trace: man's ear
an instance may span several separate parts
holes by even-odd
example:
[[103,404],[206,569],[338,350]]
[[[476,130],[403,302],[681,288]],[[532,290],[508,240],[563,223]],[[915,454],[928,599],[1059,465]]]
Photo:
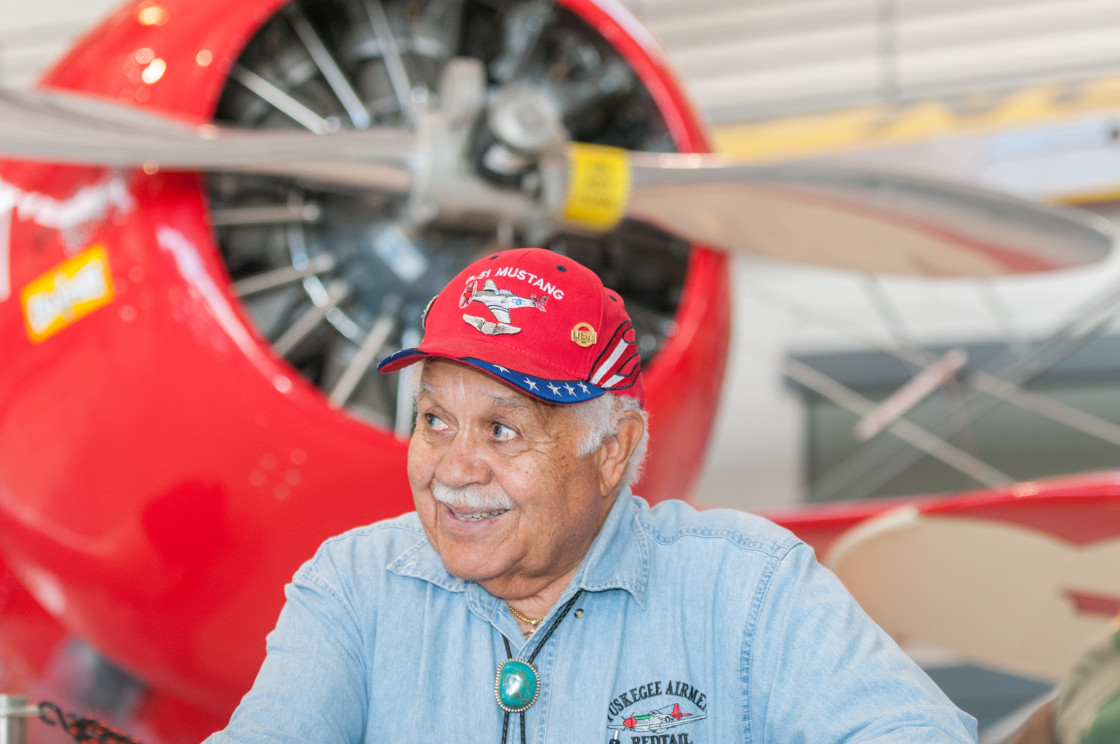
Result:
[[600,460],[600,485],[601,493],[604,497],[613,495],[619,487],[631,456],[641,440],[645,429],[644,418],[637,411],[627,411],[619,414],[619,424],[617,433],[602,444],[598,453]]

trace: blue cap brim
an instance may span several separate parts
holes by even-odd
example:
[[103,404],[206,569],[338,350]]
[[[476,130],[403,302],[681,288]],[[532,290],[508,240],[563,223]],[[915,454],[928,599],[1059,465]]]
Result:
[[497,378],[530,396],[543,401],[556,404],[569,404],[583,402],[597,398],[607,393],[604,389],[585,381],[571,380],[554,380],[535,376],[520,372],[476,358],[433,355],[416,348],[409,348],[395,352],[378,363],[377,368],[379,372],[386,373],[396,371],[430,356],[437,356],[473,366]]

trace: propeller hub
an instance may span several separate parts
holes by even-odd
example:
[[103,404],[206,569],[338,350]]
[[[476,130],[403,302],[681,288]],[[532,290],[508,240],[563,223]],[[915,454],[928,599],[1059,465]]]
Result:
[[490,130],[498,142],[513,153],[529,158],[540,154],[550,146],[563,140],[564,136],[559,107],[545,91],[526,84],[505,85],[491,101],[487,120]]

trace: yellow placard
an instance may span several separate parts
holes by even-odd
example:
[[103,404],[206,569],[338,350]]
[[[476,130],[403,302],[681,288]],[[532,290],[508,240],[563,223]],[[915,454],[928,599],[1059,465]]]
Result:
[[581,227],[597,231],[605,231],[614,227],[623,217],[630,193],[631,175],[628,151],[618,148],[572,142],[568,150],[569,182],[564,216],[567,220]]
[[21,299],[28,336],[33,343],[39,343],[71,324],[112,301],[114,293],[107,254],[102,246],[94,245],[80,254],[59,264],[28,283],[21,291]]

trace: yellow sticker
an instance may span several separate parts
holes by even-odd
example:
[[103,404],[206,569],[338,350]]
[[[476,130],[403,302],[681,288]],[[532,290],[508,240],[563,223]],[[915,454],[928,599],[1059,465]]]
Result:
[[564,217],[582,227],[597,231],[606,231],[614,227],[622,218],[630,195],[631,175],[628,151],[618,148],[572,142],[568,149],[569,181]]
[[78,255],[61,263],[28,283],[20,293],[29,339],[34,343],[39,343],[71,324],[112,301],[114,293],[107,255],[102,245],[95,245]]

